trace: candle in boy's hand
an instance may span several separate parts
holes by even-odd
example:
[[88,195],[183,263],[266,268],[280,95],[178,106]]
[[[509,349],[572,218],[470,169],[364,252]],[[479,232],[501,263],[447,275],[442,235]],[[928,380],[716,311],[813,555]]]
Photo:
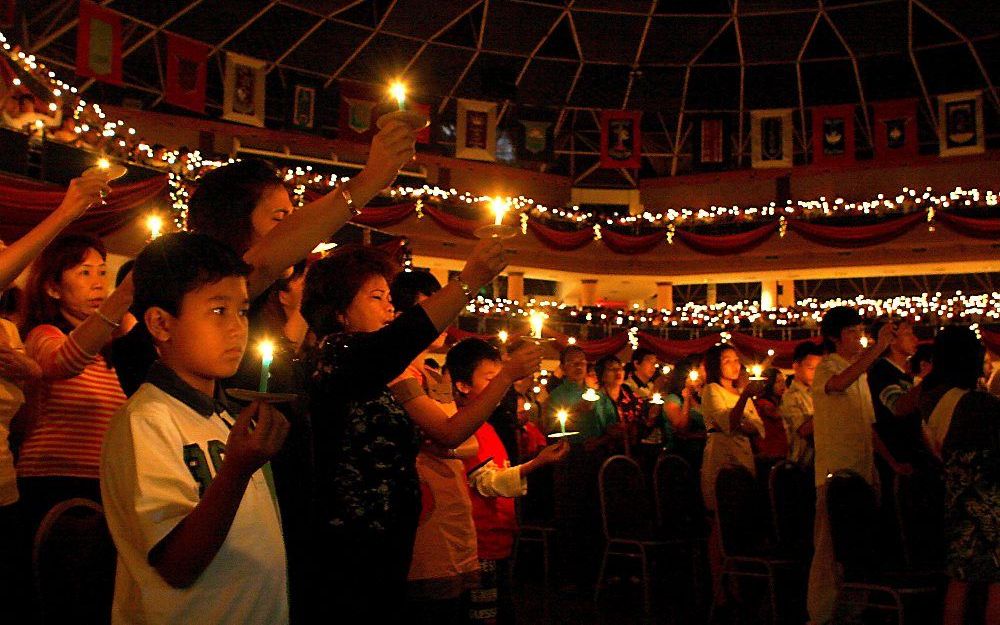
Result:
[[396,100],[399,112],[405,110],[406,89],[405,84],[397,80],[390,85],[389,92],[392,97]]
[[565,409],[561,409],[557,412],[556,417],[560,424],[561,432],[564,436],[567,433],[565,428],[568,417],[568,413]]
[[264,340],[258,346],[258,350],[261,355],[262,363],[260,381],[258,390],[263,393],[268,392],[269,369],[273,359],[273,354],[274,346],[270,341]]
[[542,339],[542,331],[544,322],[545,314],[539,311],[534,310],[530,312],[529,319],[532,334],[532,338],[537,339]]

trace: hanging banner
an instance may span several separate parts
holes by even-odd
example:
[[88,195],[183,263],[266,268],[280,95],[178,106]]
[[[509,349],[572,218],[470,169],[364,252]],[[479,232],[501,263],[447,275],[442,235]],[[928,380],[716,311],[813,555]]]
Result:
[[939,113],[938,118],[938,131],[940,143],[940,155],[946,157],[982,153],[985,149],[983,126],[982,91],[969,91],[938,96]]
[[771,109],[751,111],[751,132],[752,168],[790,168],[793,164],[793,142],[792,109]]
[[529,161],[536,160],[549,160],[551,156],[551,145],[549,137],[549,129],[552,125],[551,122],[519,120],[523,132],[519,147],[519,160]]
[[728,157],[725,138],[725,120],[720,117],[704,117],[699,119],[695,142],[696,165],[700,168],[707,169],[719,169],[726,163]]
[[455,157],[487,161],[494,161],[496,157],[496,103],[471,100],[459,99],[457,109],[456,148]]
[[203,114],[205,110],[205,101],[207,70],[207,61],[211,48],[206,44],[167,32],[167,63],[164,102]]
[[874,156],[876,161],[889,162],[906,160],[917,155],[917,103],[916,98],[873,103],[874,121]]
[[265,62],[257,59],[227,52],[226,59],[224,92],[223,119],[260,127],[264,127],[265,87]]
[[0,0],[0,27],[12,27],[15,23],[17,0]]
[[293,92],[292,109],[292,125],[299,128],[308,129],[313,129],[315,124],[316,88],[303,85],[295,85]]
[[812,110],[812,134],[813,164],[823,166],[838,165],[855,162],[855,128],[854,105],[842,105],[838,106],[817,107]]
[[89,0],[81,0],[79,8],[79,21],[77,27],[76,72],[79,76],[92,78],[100,81],[118,85],[122,85],[122,30],[120,14],[97,5]]
[[605,168],[615,168],[638,169],[641,165],[641,111],[601,111],[601,148],[600,167]]

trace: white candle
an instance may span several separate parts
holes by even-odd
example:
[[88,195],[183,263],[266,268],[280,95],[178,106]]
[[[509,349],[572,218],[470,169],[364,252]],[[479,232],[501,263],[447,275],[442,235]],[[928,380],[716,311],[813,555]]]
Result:
[[544,322],[545,314],[539,311],[532,310],[529,315],[529,320],[533,339],[543,339],[542,333]]

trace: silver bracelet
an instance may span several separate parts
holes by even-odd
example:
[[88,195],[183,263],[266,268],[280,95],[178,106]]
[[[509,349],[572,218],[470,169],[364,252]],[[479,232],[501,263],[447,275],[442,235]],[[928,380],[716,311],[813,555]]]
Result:
[[101,320],[114,329],[120,328],[121,323],[113,320],[104,315],[100,310],[96,310],[95,313]]
[[347,183],[342,183],[339,187],[341,195],[344,199],[353,217],[361,216],[362,210],[354,206],[353,196],[347,187]]
[[462,280],[460,276],[452,279],[452,281],[458,284],[462,291],[467,301],[471,301],[473,295],[473,291],[469,284]]

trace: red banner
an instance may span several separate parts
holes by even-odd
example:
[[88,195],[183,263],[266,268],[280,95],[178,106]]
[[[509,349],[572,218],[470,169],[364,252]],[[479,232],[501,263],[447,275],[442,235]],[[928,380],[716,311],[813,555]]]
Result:
[[122,85],[122,28],[120,14],[104,8],[88,0],[80,0],[79,19],[77,30],[76,71],[78,75],[118,85]]
[[638,169],[641,164],[641,131],[640,126],[642,113],[638,111],[602,111],[601,118],[601,152],[600,167],[605,168],[623,168]]
[[206,44],[167,32],[167,57],[166,80],[164,99],[167,103],[203,114],[205,110],[205,102],[207,67],[207,61],[211,48]]
[[340,83],[339,127],[339,138],[368,143],[377,131],[375,117],[378,98],[368,87],[352,83]]
[[907,160],[917,155],[917,101],[912,99],[872,103],[875,121],[874,138],[874,156],[877,161],[887,162]]
[[813,164],[821,166],[840,165],[855,162],[855,128],[854,105],[840,105],[838,106],[817,107],[812,110],[812,132]]

